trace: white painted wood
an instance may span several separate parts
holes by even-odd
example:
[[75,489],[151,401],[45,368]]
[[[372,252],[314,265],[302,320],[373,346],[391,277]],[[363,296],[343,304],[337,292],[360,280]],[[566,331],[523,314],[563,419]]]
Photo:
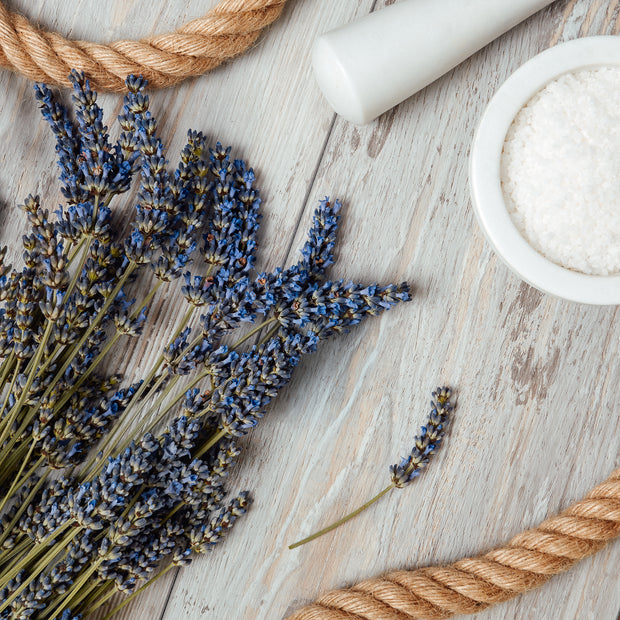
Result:
[[[620,465],[618,309],[589,307],[553,299],[518,281],[493,254],[474,221],[467,188],[467,155],[476,124],[493,91],[518,65],[555,42],[589,34],[620,32],[618,1],[559,0],[373,124],[360,129],[334,117],[310,78],[309,51],[316,34],[371,10],[372,0],[350,3],[291,0],[282,17],[248,54],[206,76],[152,96],[173,161],[190,126],[233,145],[257,170],[265,200],[262,263],[266,268],[292,261],[303,240],[317,199],[327,193],[346,201],[335,275],[365,281],[412,281],[414,300],[328,344],[301,365],[295,379],[251,438],[233,481],[238,489],[250,488],[256,504],[222,547],[175,575],[169,575],[117,616],[128,619],[278,620],[326,590],[393,569],[445,562],[488,549],[572,503]],[[13,205],[33,190],[50,197],[50,208],[60,197],[55,179],[53,142],[38,117],[27,80],[0,72],[0,185],[2,242],[16,243],[25,222]],[[620,545],[615,544],[539,590],[476,616],[482,620],[615,618],[620,608]],[[49,27],[75,37],[104,40],[167,31],[206,10],[205,3],[175,0],[51,3],[18,1],[8,3]],[[431,468],[409,488],[394,492],[356,520],[308,546],[290,552],[285,546],[357,507],[386,484],[389,466],[405,454],[425,417],[429,391],[443,381],[456,387],[459,405],[450,434]],[[176,295],[170,293],[153,309],[159,325],[153,337],[117,356],[127,375],[143,371],[157,354],[178,315]],[[121,106],[117,96],[101,97],[111,113]]]

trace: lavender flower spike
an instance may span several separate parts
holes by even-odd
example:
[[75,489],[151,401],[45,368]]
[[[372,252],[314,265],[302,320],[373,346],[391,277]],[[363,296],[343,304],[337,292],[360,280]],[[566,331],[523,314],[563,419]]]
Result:
[[404,487],[420,474],[423,468],[427,466],[431,456],[438,448],[445,434],[447,425],[453,408],[449,401],[452,392],[448,387],[437,388],[432,395],[434,400],[431,401],[431,412],[426,426],[422,426],[420,435],[416,437],[414,446],[408,457],[402,459],[401,463],[390,468],[392,483],[398,488]]

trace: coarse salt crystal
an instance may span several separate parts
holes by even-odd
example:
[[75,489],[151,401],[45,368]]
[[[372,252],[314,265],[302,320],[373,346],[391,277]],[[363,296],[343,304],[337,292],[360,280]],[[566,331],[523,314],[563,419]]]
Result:
[[517,114],[506,136],[501,161],[502,186],[507,207],[516,226],[529,243],[547,258],[564,267],[588,274],[605,275],[620,273],[620,67],[600,67],[563,75],[551,82],[531,99]]

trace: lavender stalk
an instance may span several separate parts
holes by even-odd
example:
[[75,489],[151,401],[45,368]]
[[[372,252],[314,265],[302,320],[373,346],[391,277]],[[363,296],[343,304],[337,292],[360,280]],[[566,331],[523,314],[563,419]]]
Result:
[[337,528],[357,516],[395,488],[403,488],[413,481],[429,463],[431,457],[438,449],[445,435],[449,418],[453,411],[453,407],[449,401],[452,393],[449,387],[441,387],[432,393],[431,410],[426,426],[422,427],[420,435],[415,438],[414,446],[409,455],[398,464],[391,467],[391,483],[371,499],[355,510],[328,526],[288,546],[289,549],[293,549],[312,541]]

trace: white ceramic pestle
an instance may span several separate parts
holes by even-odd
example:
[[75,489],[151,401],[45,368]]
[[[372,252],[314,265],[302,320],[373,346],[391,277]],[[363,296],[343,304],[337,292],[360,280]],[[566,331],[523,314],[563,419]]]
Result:
[[346,119],[359,124],[367,123],[429,84],[497,37],[542,8],[550,4],[554,0],[403,0],[320,36],[313,49],[313,67],[320,87],[331,106]]

